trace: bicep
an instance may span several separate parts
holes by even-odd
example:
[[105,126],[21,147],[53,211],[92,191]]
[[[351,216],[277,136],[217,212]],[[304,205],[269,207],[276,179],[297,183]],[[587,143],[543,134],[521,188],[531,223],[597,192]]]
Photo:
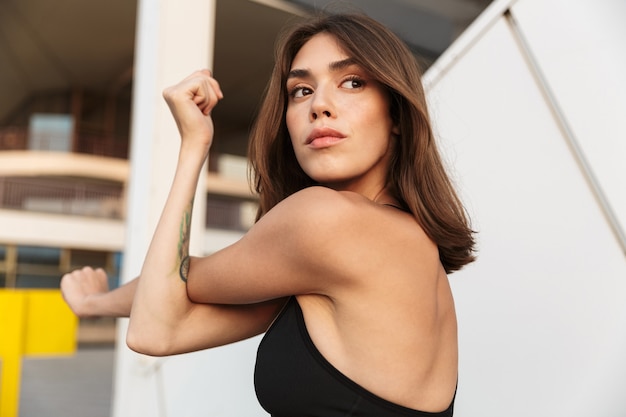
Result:
[[342,236],[351,235],[338,229],[347,227],[341,214],[347,207],[335,191],[312,190],[285,200],[268,212],[240,241],[205,258],[192,258],[190,265],[187,285],[189,298],[196,303],[246,304],[293,295],[313,293],[332,296],[332,292],[342,281],[342,276],[347,268],[342,263],[345,259],[341,252]]
[[291,295],[321,291],[320,285],[316,285],[311,268],[307,261],[298,255],[302,250],[294,245],[290,245],[289,240],[274,230],[269,238],[267,233],[253,231],[238,242],[208,257],[191,259],[187,287],[190,300],[200,303],[239,304],[249,304]]

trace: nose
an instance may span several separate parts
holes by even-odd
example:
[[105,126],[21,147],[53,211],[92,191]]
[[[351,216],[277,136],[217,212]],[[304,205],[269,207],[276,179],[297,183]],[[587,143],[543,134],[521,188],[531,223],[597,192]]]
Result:
[[[328,117],[331,117],[331,113],[327,110],[325,110],[321,112],[320,115]],[[313,120],[317,120],[318,116],[319,117],[317,112],[312,112],[311,116]]]
[[324,88],[322,86],[318,86],[313,95],[311,102],[311,110],[310,117],[311,121],[314,121],[321,117],[335,117],[335,111],[332,97],[332,93],[328,91]]

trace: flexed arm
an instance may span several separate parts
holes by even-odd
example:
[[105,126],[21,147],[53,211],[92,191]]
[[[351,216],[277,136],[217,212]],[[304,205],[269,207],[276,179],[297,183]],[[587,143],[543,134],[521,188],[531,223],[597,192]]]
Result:
[[100,316],[131,316],[126,342],[133,349],[141,353],[158,356],[194,351],[231,343],[257,335],[265,331],[285,302],[278,294],[275,298],[228,304],[220,303],[194,303],[189,300],[184,279],[189,269],[188,254],[193,198],[201,171],[212,141],[213,127],[209,113],[222,96],[219,86],[208,71],[199,71],[188,77],[179,84],[164,91],[164,95],[181,133],[181,144],[176,171],[171,190],[150,246],[139,277],[113,291],[109,291],[105,272],[87,267],[67,274],[63,277],[61,285],[64,297],[74,312],[81,317]]
[[217,82],[208,71],[197,71],[178,84],[165,90],[163,95],[177,124],[181,137],[180,151],[178,157],[178,162],[170,192],[144,262],[136,290],[131,312],[127,342],[131,348],[146,353],[168,351],[168,344],[176,335],[177,331],[195,305],[188,300],[184,279],[186,266],[183,262],[189,254],[189,239],[193,200],[201,171],[213,139],[213,124],[209,113],[223,96]]

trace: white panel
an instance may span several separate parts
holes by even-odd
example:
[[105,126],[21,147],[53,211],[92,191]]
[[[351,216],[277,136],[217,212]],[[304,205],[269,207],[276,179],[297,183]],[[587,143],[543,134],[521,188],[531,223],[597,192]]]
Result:
[[167,412],[162,415],[177,417],[240,417],[267,417],[267,413],[261,408],[257,401],[253,383],[253,372],[256,356],[256,349],[261,337],[257,337],[231,345],[185,355],[181,355],[168,358],[162,363],[163,377],[161,389],[167,394],[162,397],[168,400],[164,405]]
[[431,110],[444,151],[478,231],[479,257],[476,263],[451,276],[459,316],[460,372],[457,415],[480,417],[615,416],[626,414],[626,404],[623,398],[626,379],[626,261],[563,138],[503,18],[490,29],[432,85],[429,94]]
[[592,168],[624,230],[626,226],[626,126],[624,120],[626,109],[626,24],[626,0],[525,0],[516,4],[512,11],[518,21],[524,36],[532,46],[533,52]]

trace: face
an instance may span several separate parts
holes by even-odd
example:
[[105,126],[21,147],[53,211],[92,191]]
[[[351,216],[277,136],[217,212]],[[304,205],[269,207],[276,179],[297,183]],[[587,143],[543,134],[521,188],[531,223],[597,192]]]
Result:
[[315,181],[335,189],[355,191],[372,199],[384,189],[393,145],[392,134],[397,133],[391,118],[389,97],[383,86],[368,75],[339,45],[332,35],[321,33],[311,38],[299,51],[293,61],[286,86],[289,96],[286,117],[286,122],[296,157],[304,172]]

